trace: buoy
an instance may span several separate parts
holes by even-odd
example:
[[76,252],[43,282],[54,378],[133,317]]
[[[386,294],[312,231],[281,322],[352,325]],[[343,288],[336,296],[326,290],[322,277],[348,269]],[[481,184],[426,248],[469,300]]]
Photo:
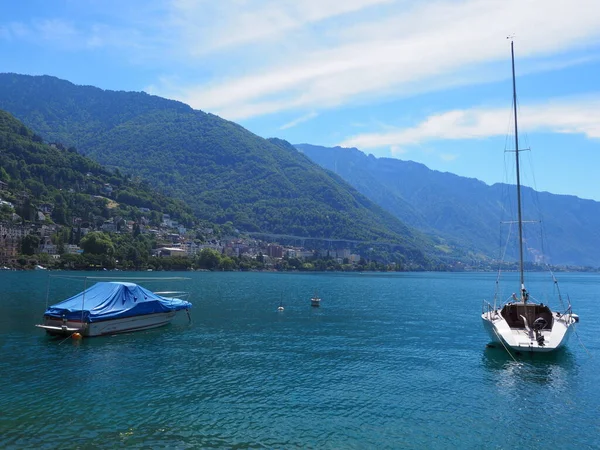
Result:
[[82,335],[80,333],[76,332],[72,334],[72,338],[76,340],[78,340],[82,339]]

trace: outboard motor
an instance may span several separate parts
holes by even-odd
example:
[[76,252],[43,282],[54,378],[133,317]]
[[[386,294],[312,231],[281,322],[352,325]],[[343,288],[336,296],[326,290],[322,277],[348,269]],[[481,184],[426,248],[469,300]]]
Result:
[[536,333],[536,338],[537,342],[540,347],[545,345],[545,339],[543,335],[541,333],[537,332]]
[[537,342],[540,347],[545,345],[545,339],[541,332],[547,325],[547,321],[542,317],[538,317],[533,323],[533,327],[536,337]]

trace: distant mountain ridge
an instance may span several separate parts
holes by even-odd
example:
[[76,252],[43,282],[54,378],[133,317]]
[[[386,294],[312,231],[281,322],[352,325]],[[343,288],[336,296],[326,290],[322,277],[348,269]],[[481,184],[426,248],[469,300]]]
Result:
[[397,244],[404,254],[425,267],[428,263],[424,253],[435,253],[430,241],[361,194],[340,178],[325,171],[285,141],[260,138],[236,124],[192,108],[182,103],[142,93],[107,91],[88,86],[78,86],[55,77],[0,74],[0,109],[7,110],[50,142],[60,142],[68,146],[74,146],[85,155],[109,167],[115,167],[150,181],[158,188],[187,202],[199,218],[218,223],[230,221],[242,231],[322,238],[389,242]]
[[[422,164],[390,158],[376,158],[355,148],[330,148],[306,144],[296,144],[297,148],[321,166],[336,173],[373,201],[409,225],[430,233],[439,234],[457,245],[493,258],[499,255],[499,232],[500,222],[513,220],[517,216],[503,209],[503,204],[514,196],[514,187],[501,184],[490,186],[478,180],[458,176],[450,173],[431,170]],[[600,267],[600,203],[575,197],[534,191],[526,186],[523,190],[523,197],[527,207],[540,209],[548,248],[544,248],[538,236],[526,226],[528,237],[527,246],[535,256],[543,253],[551,258],[549,262],[555,264]]]

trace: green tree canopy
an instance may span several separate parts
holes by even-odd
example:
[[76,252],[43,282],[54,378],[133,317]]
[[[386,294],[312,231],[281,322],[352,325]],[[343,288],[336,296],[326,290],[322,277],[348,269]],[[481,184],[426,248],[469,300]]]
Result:
[[114,245],[109,235],[103,232],[90,232],[82,238],[80,242],[80,246],[84,251],[85,253],[89,253],[99,255],[103,254],[108,255],[114,254]]
[[26,255],[33,255],[35,251],[38,247],[40,243],[40,239],[39,236],[33,234],[29,234],[22,239],[21,244],[21,252]]

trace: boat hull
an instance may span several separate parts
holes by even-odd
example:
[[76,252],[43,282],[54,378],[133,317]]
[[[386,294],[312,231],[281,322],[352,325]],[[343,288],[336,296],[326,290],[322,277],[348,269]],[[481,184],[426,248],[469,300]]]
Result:
[[79,332],[82,336],[91,337],[124,333],[145,330],[160,327],[169,324],[175,317],[178,311],[170,311],[165,313],[158,313],[107,320],[95,322],[68,321],[64,322],[54,317],[44,316],[43,324],[37,326],[40,328],[45,329],[48,334],[54,336],[68,336]]
[[566,344],[573,329],[574,320],[556,321],[551,331],[543,331],[544,338],[544,344],[540,346],[535,337],[526,330],[510,328],[504,320],[492,312],[482,314],[482,318],[484,327],[490,338],[491,342],[499,344],[514,351],[523,352],[529,352],[546,353],[558,350]]

